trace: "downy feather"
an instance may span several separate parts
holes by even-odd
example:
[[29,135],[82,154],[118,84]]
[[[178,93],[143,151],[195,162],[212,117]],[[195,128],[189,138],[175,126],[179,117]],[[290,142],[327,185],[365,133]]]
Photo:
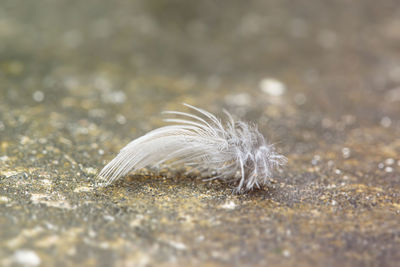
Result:
[[172,115],[175,117],[163,120],[174,124],[156,129],[134,140],[124,147],[115,158],[104,167],[98,176],[106,180],[106,186],[130,172],[141,169],[147,166],[156,166],[169,161],[173,166],[181,164],[191,165],[200,170],[208,169],[214,170],[216,174],[209,179],[220,179],[235,185],[234,192],[241,193],[267,184],[274,169],[286,163],[286,158],[276,152],[273,144],[268,144],[255,125],[234,120],[228,112],[224,111],[228,118],[224,124],[214,115],[202,109],[184,103],[184,105],[198,114],[175,111],[166,111],[162,114]]

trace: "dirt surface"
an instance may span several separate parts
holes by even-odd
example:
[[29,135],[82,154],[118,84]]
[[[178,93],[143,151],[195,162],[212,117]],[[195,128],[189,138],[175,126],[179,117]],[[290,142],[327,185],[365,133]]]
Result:
[[[396,266],[400,260],[400,6],[396,0],[332,1],[177,1],[158,0],[134,1],[24,1],[2,0],[0,11],[0,266],[59,266],[70,265],[93,266]],[[160,111],[172,109],[186,111],[181,102],[193,104],[218,114],[225,108],[238,117],[258,123],[260,130],[288,159],[288,165],[276,174],[270,187],[243,195],[232,195],[230,186],[217,181],[207,182],[167,169],[142,171],[131,175],[106,188],[96,188],[96,173],[129,141],[163,124]]]

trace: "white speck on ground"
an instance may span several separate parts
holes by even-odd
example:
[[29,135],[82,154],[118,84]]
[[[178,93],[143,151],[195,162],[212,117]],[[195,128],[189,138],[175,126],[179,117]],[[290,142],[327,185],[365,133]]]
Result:
[[226,209],[231,210],[235,209],[237,205],[236,205],[234,201],[231,201],[227,202],[222,205],[221,204],[221,208],[222,208]]
[[0,172],[0,174],[6,176],[4,177],[8,178],[12,176],[17,175],[20,173],[16,171],[3,171],[5,172]]
[[41,91],[35,91],[32,96],[34,100],[34,101],[38,102],[42,102],[43,101],[45,96],[43,92]]
[[84,169],[85,173],[90,175],[94,175],[97,174],[97,170],[96,169],[91,167],[88,167]]
[[0,196],[0,203],[7,203],[11,200],[7,197],[5,196]]
[[34,251],[30,250],[18,250],[14,253],[13,257],[13,261],[17,264],[19,264],[23,266],[36,266],[40,265],[41,261],[41,260],[37,254]]
[[103,218],[108,221],[110,222],[114,222],[115,220],[116,219],[112,216],[108,215],[104,215],[104,217]]
[[393,172],[393,168],[391,167],[386,167],[385,170],[385,172],[389,173]]
[[261,90],[261,91],[271,96],[280,96],[284,94],[286,90],[286,86],[280,81],[276,79],[272,78],[266,78],[261,80],[259,85]]
[[43,204],[49,207],[59,208],[64,209],[73,209],[77,207],[71,207],[70,203],[65,200],[65,197],[58,195],[56,199],[50,199],[52,198],[45,194],[35,193],[37,194],[31,194],[31,198],[30,198],[33,204],[37,205],[39,204]]
[[390,127],[392,122],[390,118],[385,116],[385,117],[382,118],[380,122],[381,126],[385,127],[386,128]]
[[120,124],[122,125],[126,123],[127,121],[125,117],[126,116],[124,116],[121,114],[117,114],[116,117],[116,121]]
[[344,158],[347,159],[349,158],[351,154],[351,150],[349,148],[345,147],[343,148],[342,149],[342,153]]
[[78,187],[74,189],[74,192],[77,193],[83,192],[87,192],[91,191],[91,188],[84,186],[80,186],[82,187]]
[[168,241],[169,245],[170,245],[176,249],[179,250],[185,250],[187,249],[186,245],[180,242],[172,241]]
[[43,179],[39,180],[42,184],[46,186],[50,186],[52,183],[52,181],[48,179]]
[[282,252],[284,257],[290,257],[290,251],[289,250],[285,250]]
[[396,162],[395,161],[393,158],[389,158],[385,160],[385,164],[388,165],[392,165]]

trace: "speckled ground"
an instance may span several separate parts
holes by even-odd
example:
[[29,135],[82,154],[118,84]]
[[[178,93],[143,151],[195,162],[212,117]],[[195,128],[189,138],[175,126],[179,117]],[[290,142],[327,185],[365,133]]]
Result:
[[[107,266],[395,266],[400,260],[400,8],[396,0],[334,1],[177,1],[158,0],[134,1],[24,1],[2,0],[0,11],[0,266],[52,266],[56,265]],[[184,110],[183,101],[220,114],[224,107],[237,116],[258,123],[261,131],[288,157],[288,164],[273,179],[272,186],[244,195],[232,195],[229,186],[216,181],[208,183],[167,169],[135,173],[107,188],[95,188],[95,175],[127,142],[162,124],[160,112],[166,109]]]

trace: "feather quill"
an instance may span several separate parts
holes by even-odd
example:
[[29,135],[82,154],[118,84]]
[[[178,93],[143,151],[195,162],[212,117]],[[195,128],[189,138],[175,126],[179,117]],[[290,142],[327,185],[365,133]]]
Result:
[[220,179],[235,185],[234,192],[242,193],[267,184],[275,169],[286,163],[286,158],[276,152],[273,144],[268,144],[255,125],[250,124],[240,121],[235,121],[229,113],[224,110],[228,120],[224,123],[214,115],[204,110],[187,104],[183,104],[196,114],[176,111],[166,111],[162,114],[175,116],[164,120],[173,124],[156,129],[134,140],[120,150],[118,155],[101,170],[98,176],[106,181],[106,186],[130,172],[141,169],[147,166],[156,166],[169,161],[173,165],[183,164],[191,165],[200,170],[207,169],[215,170],[216,174],[209,179]]

